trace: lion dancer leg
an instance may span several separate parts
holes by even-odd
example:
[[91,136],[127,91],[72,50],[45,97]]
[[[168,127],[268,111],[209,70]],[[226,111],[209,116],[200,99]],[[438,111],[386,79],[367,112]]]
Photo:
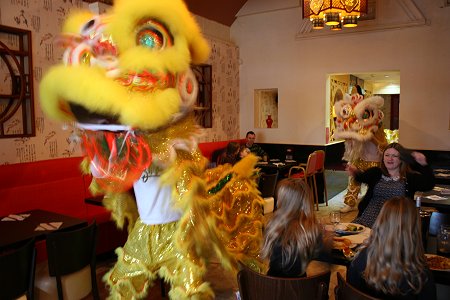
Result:
[[[344,213],[356,210],[358,202],[358,198],[361,188],[361,184],[355,180],[352,176],[349,176],[347,189],[347,193],[344,197],[344,203],[347,205],[339,211]],[[380,162],[371,161],[367,161],[360,159],[355,160],[351,164],[356,167],[361,171],[365,171],[372,167],[380,167]]]
[[206,269],[205,264],[200,260],[194,259],[176,247],[174,236],[179,222],[173,222],[166,224],[146,225],[139,218],[124,247],[116,250],[118,260],[113,268],[103,278],[109,287],[110,291],[109,299],[141,299],[147,296],[148,288],[153,285],[154,281],[158,276],[171,284],[170,299],[212,299],[214,295],[208,283],[202,282]]

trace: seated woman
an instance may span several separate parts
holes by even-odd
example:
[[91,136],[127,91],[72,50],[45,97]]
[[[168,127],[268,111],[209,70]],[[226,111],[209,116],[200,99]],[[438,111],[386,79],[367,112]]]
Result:
[[235,142],[229,142],[226,148],[225,152],[224,152],[219,156],[218,161],[218,165],[229,163],[229,164],[234,165],[238,160],[238,156],[240,148],[240,147],[239,143]]
[[368,227],[372,227],[385,201],[391,197],[400,196],[406,196],[413,200],[416,191],[426,191],[434,188],[434,178],[433,171],[427,163],[426,158],[422,153],[416,152],[410,152],[397,143],[391,143],[384,149],[381,167],[375,167],[362,172],[352,165],[347,165],[347,170],[350,175],[354,177],[357,182],[365,183],[369,186],[363,199],[358,206],[359,212],[357,218],[352,222],[361,224]]
[[278,277],[294,277],[305,276],[305,271],[308,264],[313,257],[318,254],[322,246],[321,233],[321,229],[315,217],[313,206],[310,196],[310,190],[303,180],[288,178],[280,181],[277,187],[277,208],[272,219],[268,224],[265,230],[265,239],[262,254],[263,258],[270,259],[269,268],[267,275]]
[[241,159],[245,157],[251,153],[250,149],[245,146],[246,145],[241,145],[239,152],[239,159]]
[[405,197],[395,197],[385,202],[371,232],[370,236],[352,262],[347,274],[347,281],[356,288],[375,297],[386,299],[422,299],[431,300],[436,299],[436,287],[431,273],[427,265],[422,242],[420,220],[414,203]]

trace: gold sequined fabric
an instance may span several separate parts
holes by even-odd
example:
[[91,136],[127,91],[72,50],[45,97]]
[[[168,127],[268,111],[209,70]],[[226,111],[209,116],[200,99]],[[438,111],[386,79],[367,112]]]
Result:
[[[117,264],[105,279],[110,286],[112,299],[118,295],[125,298],[132,297],[144,297],[148,286],[158,274],[171,284],[169,295],[172,299],[209,299],[213,297],[213,293],[208,283],[204,282],[205,266],[205,259],[215,254],[227,268],[236,271],[238,260],[258,271],[262,265],[259,254],[262,238],[262,209],[263,201],[257,190],[253,173],[257,158],[250,156],[233,167],[227,166],[205,171],[207,163],[196,147],[186,151],[186,147],[182,149],[174,147],[175,155],[171,152],[166,156],[168,168],[160,169],[161,183],[173,187],[172,199],[167,199],[184,213],[178,222],[160,225],[146,225],[138,220],[130,234],[124,248],[117,251],[119,258]],[[119,204],[113,207],[116,212],[123,210]],[[212,187],[216,188],[213,194],[209,193]],[[171,143],[168,138],[167,146]]]
[[[351,207],[355,207],[357,203],[358,196],[361,188],[361,184],[355,180],[352,176],[349,176],[347,191],[346,195],[344,197],[344,203],[349,206]],[[365,161],[361,159],[358,159],[351,163],[360,170],[365,171],[370,168],[374,167],[378,167],[382,164],[379,162],[369,161]]]
[[141,298],[146,296],[147,288],[157,276],[164,277],[167,281],[171,283],[172,289],[170,293],[172,299],[188,299],[192,296],[195,295],[201,299],[209,299],[214,296],[209,286],[204,284],[203,277],[206,271],[204,263],[200,260],[196,260],[188,259],[186,249],[179,249],[175,242],[174,235],[178,226],[178,222],[150,226],[143,223],[138,219],[124,247],[116,250],[118,257],[118,261],[112,270],[105,275],[104,279],[111,288],[111,299],[128,299]]

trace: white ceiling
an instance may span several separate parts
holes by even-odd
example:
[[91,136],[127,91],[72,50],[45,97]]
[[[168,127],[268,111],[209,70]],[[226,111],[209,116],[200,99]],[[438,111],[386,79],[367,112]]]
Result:
[[356,73],[351,74],[362,79],[366,82],[372,84],[374,94],[400,94],[400,71],[387,71],[385,72],[378,72]]

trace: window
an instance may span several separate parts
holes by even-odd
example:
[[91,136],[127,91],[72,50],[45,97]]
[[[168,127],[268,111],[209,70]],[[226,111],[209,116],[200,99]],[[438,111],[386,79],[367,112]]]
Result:
[[33,92],[33,84],[31,40],[31,31],[0,25],[0,78],[3,78],[0,82],[0,138],[30,137],[35,135],[34,103]]

